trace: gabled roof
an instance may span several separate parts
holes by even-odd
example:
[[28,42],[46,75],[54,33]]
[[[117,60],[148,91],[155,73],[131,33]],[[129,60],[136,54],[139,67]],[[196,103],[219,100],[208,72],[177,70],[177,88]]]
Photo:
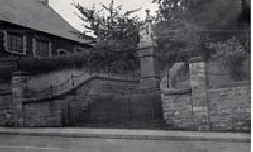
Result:
[[23,26],[28,27],[35,30],[44,32],[61,37],[67,39],[76,41],[84,43],[84,40],[79,39],[77,35],[73,34],[73,32],[77,32],[77,30],[75,29],[65,20],[49,6],[44,5],[41,0],[0,0],[0,20]]

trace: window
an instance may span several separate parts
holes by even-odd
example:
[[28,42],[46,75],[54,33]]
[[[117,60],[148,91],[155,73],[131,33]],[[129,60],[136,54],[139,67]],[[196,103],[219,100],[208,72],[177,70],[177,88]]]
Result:
[[25,54],[24,43],[24,36],[22,34],[13,32],[8,32],[7,39],[7,50],[10,52],[18,54]]
[[45,40],[37,40],[36,43],[36,54],[40,57],[49,57],[50,48],[50,44],[49,41]]

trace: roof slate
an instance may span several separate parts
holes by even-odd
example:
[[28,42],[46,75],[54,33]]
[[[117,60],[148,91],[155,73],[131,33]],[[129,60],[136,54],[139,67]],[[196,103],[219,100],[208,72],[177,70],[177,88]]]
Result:
[[42,0],[0,0],[0,20],[23,26],[28,27],[35,30],[46,32],[53,35],[59,36],[63,38],[80,42],[84,43],[84,41],[80,39],[79,39],[77,35],[73,34],[73,32],[77,32],[77,30],[75,29],[54,10],[50,6],[46,6],[46,5],[42,3]]

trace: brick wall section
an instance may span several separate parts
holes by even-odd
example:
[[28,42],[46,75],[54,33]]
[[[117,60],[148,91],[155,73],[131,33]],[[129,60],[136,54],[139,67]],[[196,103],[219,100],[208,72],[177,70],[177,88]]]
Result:
[[244,131],[250,131],[250,86],[240,86],[236,87],[224,88],[214,89],[210,89],[208,92],[209,116],[210,126],[212,130],[223,130]]

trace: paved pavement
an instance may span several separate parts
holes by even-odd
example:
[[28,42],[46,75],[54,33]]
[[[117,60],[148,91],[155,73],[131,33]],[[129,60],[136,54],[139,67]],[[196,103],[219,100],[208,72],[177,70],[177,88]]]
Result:
[[[196,132],[174,131],[159,131],[137,130],[101,130],[94,129],[45,129],[12,129],[0,128],[0,152],[250,152],[250,138],[249,134],[215,133],[202,133]],[[75,134],[80,134],[84,136],[75,136]],[[85,138],[85,134],[91,135]],[[228,139],[235,139],[233,140],[226,140]],[[181,138],[174,138],[179,137]]]

